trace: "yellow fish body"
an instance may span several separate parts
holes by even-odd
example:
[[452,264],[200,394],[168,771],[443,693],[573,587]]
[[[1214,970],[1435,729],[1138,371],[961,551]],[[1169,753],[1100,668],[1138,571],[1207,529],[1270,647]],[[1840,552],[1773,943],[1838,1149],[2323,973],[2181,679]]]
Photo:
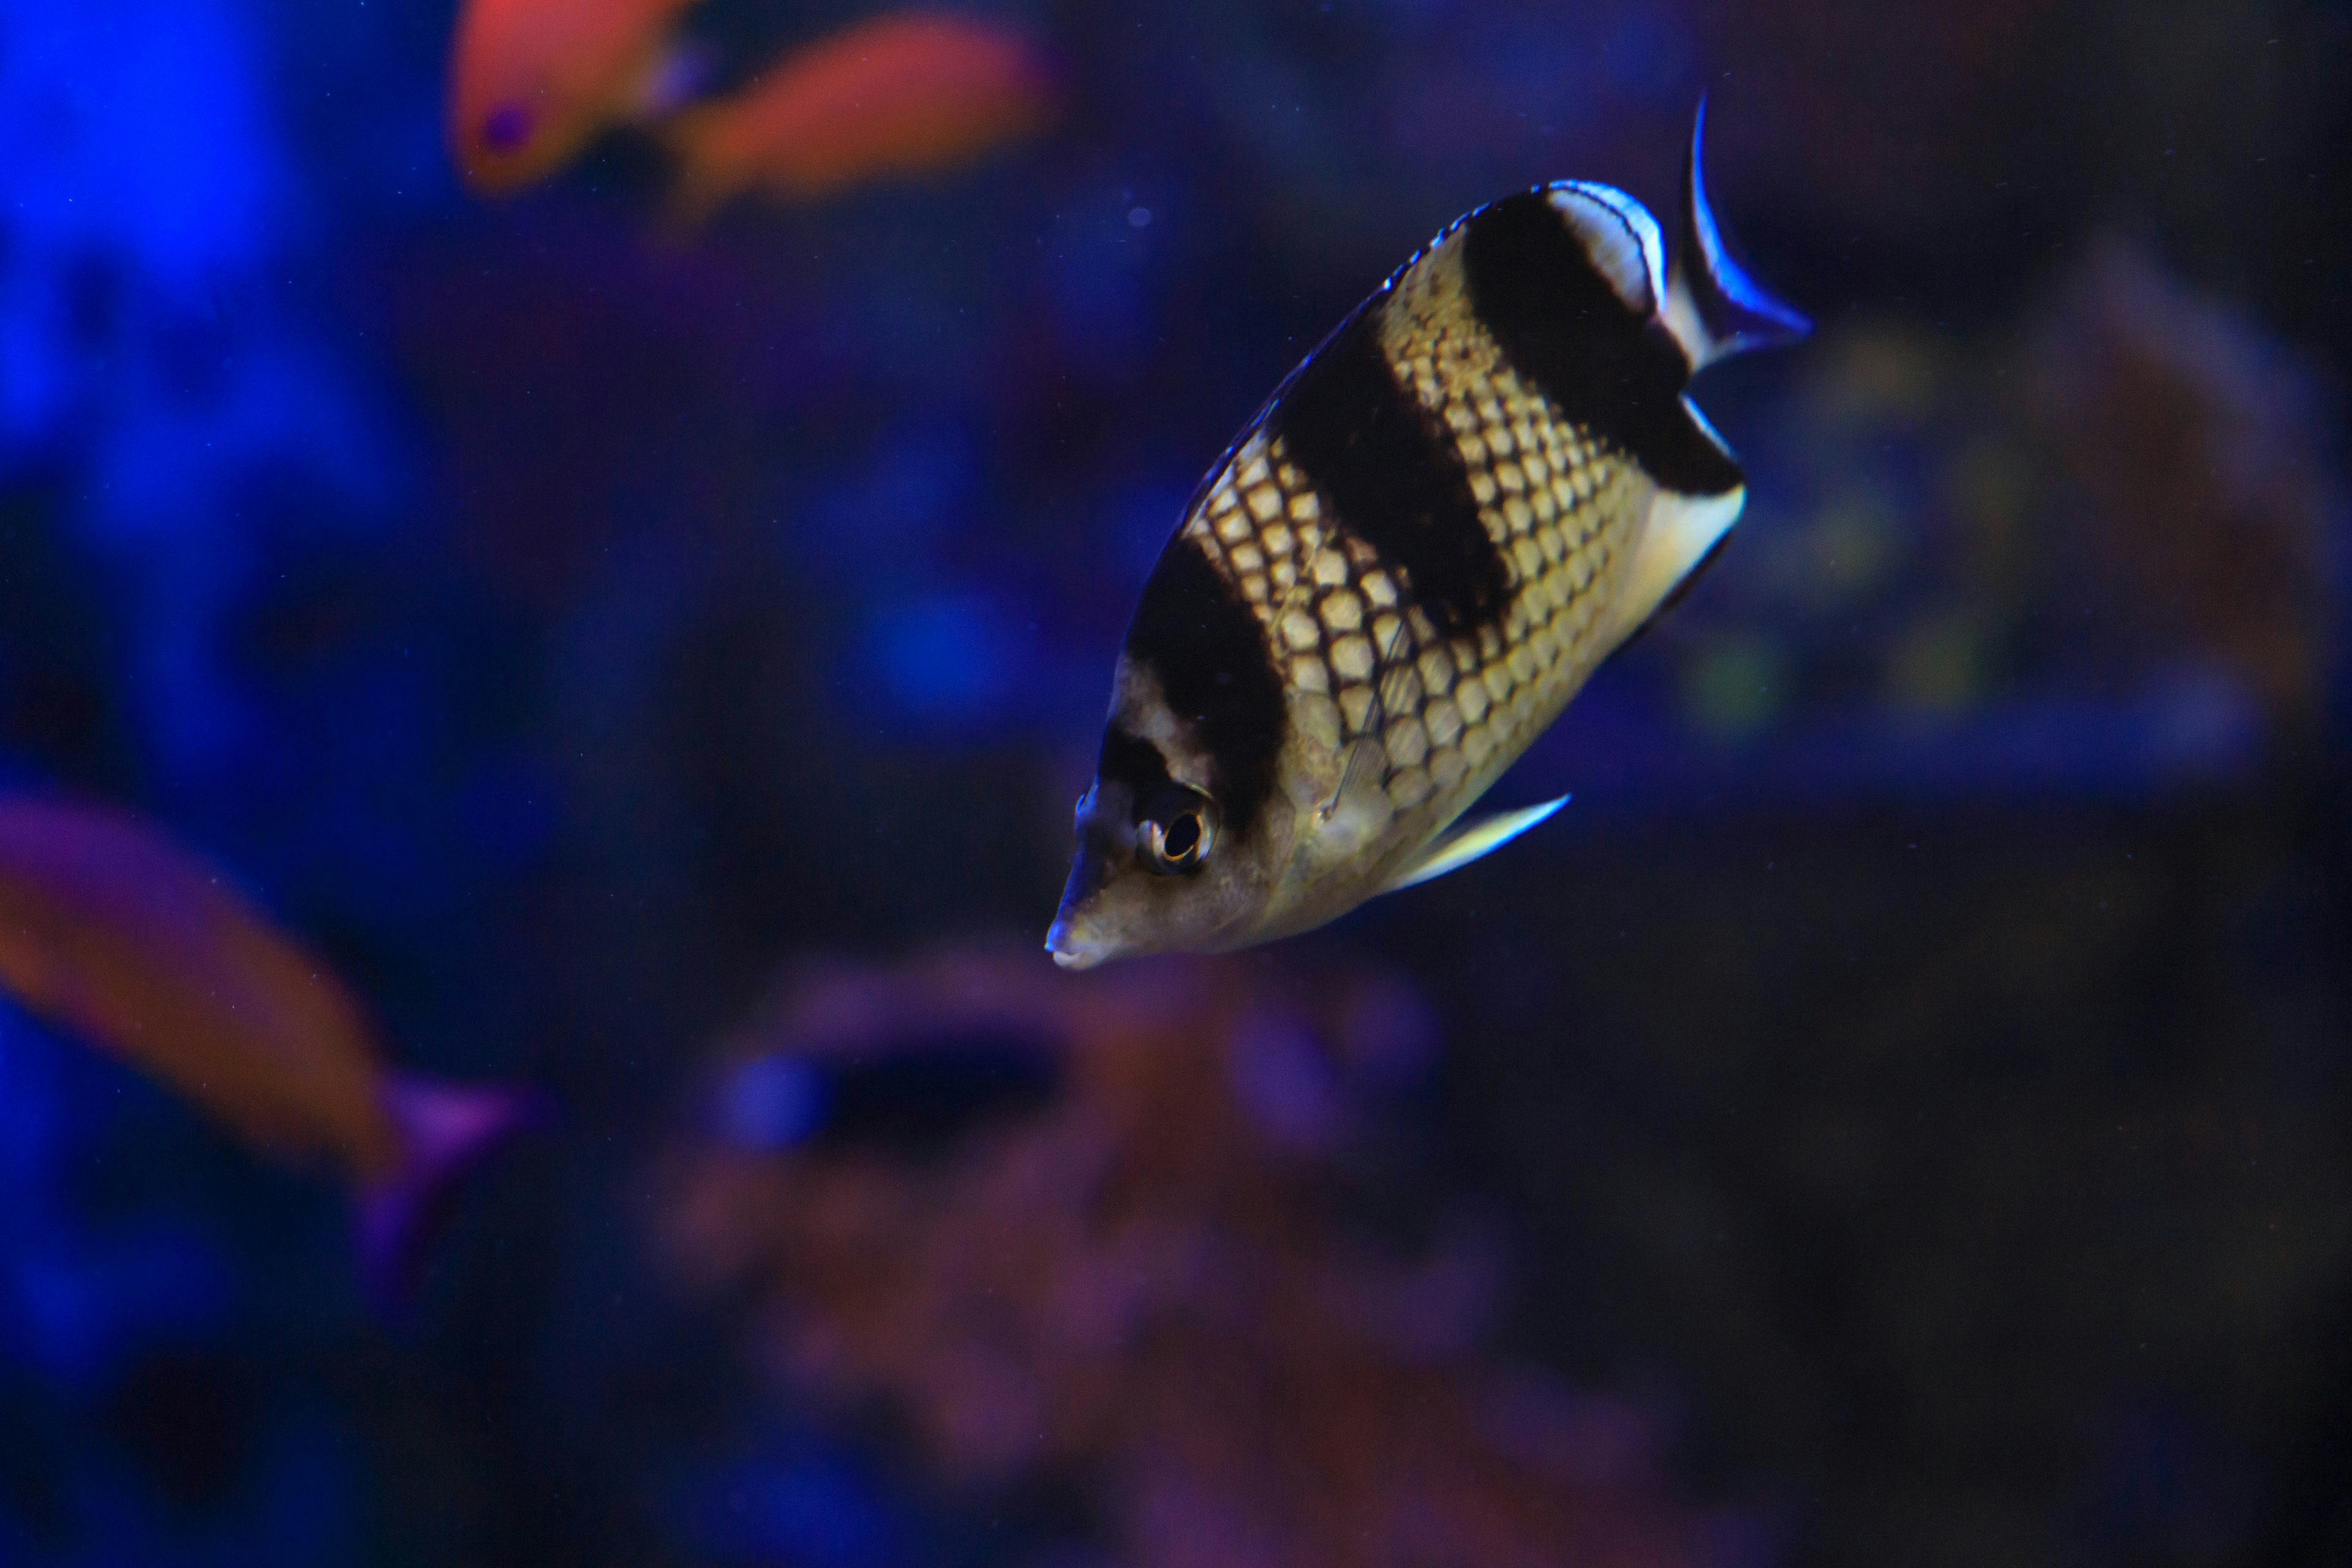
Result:
[[1729,353],[1801,337],[1804,321],[1761,292],[1724,253],[1705,195],[1695,134],[1674,272],[1652,215],[1620,191],[1580,181],[1545,185],[1466,214],[1398,270],[1284,383],[1211,473],[1148,582],[1120,658],[1096,782],[1077,808],[1077,855],[1047,946],[1066,968],[1136,952],[1241,947],[1321,925],[1372,896],[1454,869],[1531,826],[1560,803],[1457,826],[1457,819],[1559,714],[1598,664],[1643,625],[1707,557],[1738,517],[1746,491],[1741,468],[1684,393],[1695,370]]

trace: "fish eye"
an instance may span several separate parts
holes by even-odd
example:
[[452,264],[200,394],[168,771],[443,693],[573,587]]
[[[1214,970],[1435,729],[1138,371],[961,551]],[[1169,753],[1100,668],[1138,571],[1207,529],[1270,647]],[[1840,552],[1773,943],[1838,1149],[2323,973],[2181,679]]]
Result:
[[1156,795],[1138,825],[1139,840],[1146,859],[1154,870],[1162,874],[1182,874],[1198,870],[1210,855],[1216,836],[1217,812],[1214,801],[1202,792],[1177,784]]
[[503,154],[520,152],[530,137],[533,129],[530,112],[521,105],[509,103],[500,106],[486,118],[481,129],[483,144],[493,153]]

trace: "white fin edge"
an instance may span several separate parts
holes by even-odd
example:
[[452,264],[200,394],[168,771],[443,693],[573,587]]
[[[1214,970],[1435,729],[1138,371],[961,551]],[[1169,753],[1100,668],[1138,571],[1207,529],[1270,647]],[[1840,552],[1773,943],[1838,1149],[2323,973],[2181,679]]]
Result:
[[1486,855],[1548,819],[1572,798],[1565,795],[1540,805],[1478,818],[1448,833],[1417,861],[1387,882],[1382,891],[1395,891],[1444,875]]
[[[1654,217],[1641,203],[1619,189],[1589,181],[1560,182],[1550,188],[1549,204],[1585,243],[1587,251],[1627,308],[1643,318],[1662,312],[1668,298],[1663,236]],[[1589,222],[1584,215],[1571,210],[1564,198],[1579,198],[1606,210],[1616,221]],[[1647,298],[1637,298],[1633,289],[1637,282],[1645,286]]]
[[[1736,522],[1745,505],[1745,485],[1719,495],[1696,497],[1661,489],[1655,495],[1643,534],[1616,601],[1620,608],[1619,642],[1641,627],[1689,574],[1700,564]],[[1685,406],[1695,419],[1698,412],[1685,402]]]

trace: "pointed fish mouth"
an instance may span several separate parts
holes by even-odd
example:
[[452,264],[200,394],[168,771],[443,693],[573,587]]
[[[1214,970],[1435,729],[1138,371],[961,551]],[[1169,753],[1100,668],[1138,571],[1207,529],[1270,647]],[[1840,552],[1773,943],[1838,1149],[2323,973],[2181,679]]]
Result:
[[1045,946],[1059,968],[1071,971],[1084,970],[1100,963],[1108,954],[1103,944],[1082,942],[1071,933],[1067,918],[1057,918],[1049,931]]
[[1103,932],[1098,910],[1089,909],[1108,877],[1105,861],[1087,846],[1083,837],[1072,862],[1070,876],[1044,944],[1060,968],[1074,971],[1090,968],[1115,955],[1119,944]]
[[1100,948],[1072,942],[1061,926],[1061,921],[1054,921],[1054,929],[1045,932],[1045,950],[1054,955],[1054,961],[1065,969],[1092,969],[1108,956]]

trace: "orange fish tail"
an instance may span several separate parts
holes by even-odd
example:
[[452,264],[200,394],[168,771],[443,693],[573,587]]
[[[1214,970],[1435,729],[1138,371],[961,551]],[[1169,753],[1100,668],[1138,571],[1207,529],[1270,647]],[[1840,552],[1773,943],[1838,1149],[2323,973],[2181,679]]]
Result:
[[450,1084],[397,1073],[388,1078],[383,1093],[384,1107],[403,1139],[403,1157],[389,1176],[361,1188],[356,1200],[356,1241],[362,1275],[373,1298],[383,1306],[395,1305],[414,1293],[431,1244],[465,1181],[517,1133],[545,1120],[549,1107],[537,1090],[509,1087]]

